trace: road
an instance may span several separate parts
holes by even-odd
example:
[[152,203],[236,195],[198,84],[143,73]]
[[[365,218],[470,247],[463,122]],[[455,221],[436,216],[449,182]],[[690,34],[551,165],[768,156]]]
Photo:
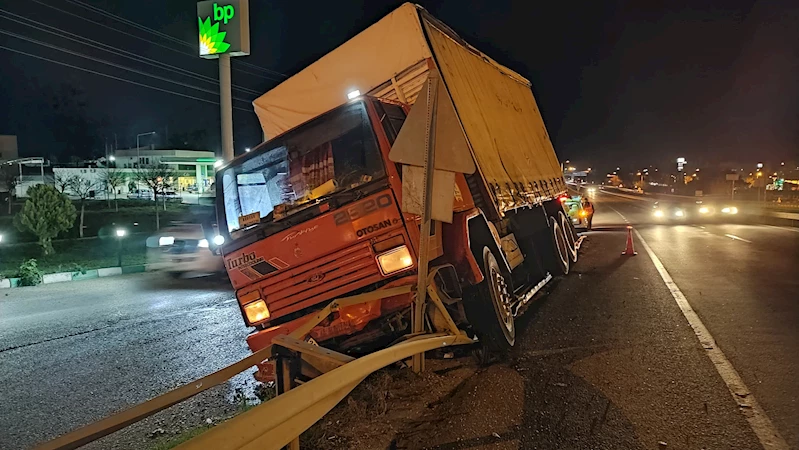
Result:
[[[244,327],[228,282],[200,279],[175,281],[156,274],[133,275],[9,290],[0,294],[0,400],[4,412],[0,416],[0,449],[24,448],[64,433],[219,369],[250,354],[244,340],[249,329]],[[246,388],[250,375],[242,375],[196,404],[195,411],[180,411],[174,419],[188,426],[224,413],[226,399],[230,405],[235,388]],[[161,419],[140,435],[165,424]]]
[[653,224],[651,213],[647,203],[599,193],[598,207],[610,209],[600,219],[612,223],[629,222],[636,225],[641,234],[695,310],[722,350],[792,448],[799,448],[799,329],[799,229],[747,224]]
[[[396,425],[396,448],[506,448],[641,449],[658,448],[759,449],[764,436],[776,431],[791,448],[799,448],[799,301],[799,233],[795,229],[741,224],[655,224],[645,203],[601,193],[596,198],[595,231],[589,232],[572,274],[551,285],[549,293],[520,320],[518,343],[510,361],[477,372],[461,391],[425,409],[434,415],[449,410],[445,417],[424,417]],[[0,449],[26,448],[207,374],[247,355],[245,328],[227,283],[208,280],[167,281],[158,275],[144,274],[10,290],[0,294]],[[98,443],[92,448],[148,448],[148,433],[157,428],[186,429],[234,410],[233,391],[248,385],[249,375],[244,373],[225,386],[179,408]],[[736,400],[709,355],[718,349],[751,393]],[[675,288],[685,297],[713,339],[702,345],[675,299]],[[628,222],[634,226],[647,245],[636,236],[637,257],[621,257]],[[675,284],[667,285],[661,272],[666,272]],[[663,264],[660,272],[649,251]]]
[[[396,449],[460,449],[465,448],[518,449],[728,449],[799,448],[799,415],[797,409],[799,318],[799,277],[799,234],[796,230],[752,225],[671,225],[652,222],[650,205],[600,193],[596,198],[595,231],[587,232],[580,259],[570,274],[550,287],[550,293],[520,320],[517,346],[509,361],[486,368],[428,414],[399,429]],[[708,356],[719,349],[750,392],[735,399],[716,365]],[[675,287],[691,304],[713,339],[702,345],[674,297]],[[635,236],[637,256],[622,256],[628,223],[634,226],[675,284],[668,286],[639,237]],[[760,415],[751,407],[758,402]],[[781,446],[774,432],[784,439]]]

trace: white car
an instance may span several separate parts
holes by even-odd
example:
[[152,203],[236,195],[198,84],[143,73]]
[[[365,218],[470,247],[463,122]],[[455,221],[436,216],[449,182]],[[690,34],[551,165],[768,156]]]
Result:
[[[147,239],[148,270],[162,270],[175,277],[181,277],[185,275],[209,275],[225,272],[224,261],[217,248],[224,243],[224,238],[215,232],[216,228],[209,233],[198,223],[187,223],[162,229],[159,233]],[[208,233],[212,235],[209,241]]]
[[153,200],[153,192],[150,190],[135,190],[128,193],[127,198],[131,199]]

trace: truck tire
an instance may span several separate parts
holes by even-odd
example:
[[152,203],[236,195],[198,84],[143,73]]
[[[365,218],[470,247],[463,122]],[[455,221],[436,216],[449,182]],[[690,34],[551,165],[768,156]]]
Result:
[[553,276],[566,275],[570,272],[570,256],[568,248],[568,241],[564,231],[558,222],[555,217],[550,216],[549,225],[550,223],[550,232],[553,246],[552,250],[550,269],[553,273]]
[[577,239],[577,235],[576,231],[569,218],[565,213],[559,212],[560,222],[561,226],[566,234],[568,247],[571,258],[572,263],[576,263],[578,259],[578,252],[576,246]]
[[464,291],[463,304],[467,319],[474,329],[483,344],[491,350],[504,354],[512,348],[515,342],[515,323],[511,307],[514,295],[509,290],[505,280],[507,276],[501,270],[493,253],[486,245],[482,250],[482,267],[485,279],[479,284]]

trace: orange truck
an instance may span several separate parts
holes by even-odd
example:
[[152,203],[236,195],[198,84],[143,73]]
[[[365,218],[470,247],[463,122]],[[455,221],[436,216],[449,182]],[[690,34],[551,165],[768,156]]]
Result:
[[[405,119],[412,116],[428,77],[437,76],[451,114],[437,122],[450,124],[449,133],[438,133],[436,144],[444,149],[437,158],[445,158],[449,135],[464,141],[475,168],[474,173],[454,173],[454,190],[433,193],[452,202],[449,220],[434,220],[429,238],[430,266],[438,268],[435,282],[448,299],[446,305],[457,325],[499,352],[514,346],[516,335],[514,320],[553,277],[567,274],[577,258],[576,233],[558,198],[566,189],[560,166],[527,80],[475,49],[423,8],[407,3],[253,102],[267,141],[219,169],[216,176],[218,222],[224,259],[245,323],[255,329],[246,339],[253,352],[269,345],[274,337],[289,333],[336,298],[416,283],[421,216],[403,210],[403,195],[407,195],[408,167],[390,158],[393,143],[403,137]],[[330,315],[310,332],[309,340],[345,353],[361,354],[388,344],[409,331],[413,300],[409,293],[346,307]],[[269,363],[260,364],[256,379],[273,380]],[[439,107],[435,114],[446,114],[447,108]]]

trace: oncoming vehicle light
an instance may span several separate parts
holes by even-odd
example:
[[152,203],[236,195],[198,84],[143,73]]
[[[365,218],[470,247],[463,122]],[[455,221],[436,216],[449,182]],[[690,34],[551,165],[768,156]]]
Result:
[[663,217],[664,215],[663,211],[661,210],[655,210],[653,214],[654,214],[655,217]]
[[213,243],[217,246],[220,246],[224,244],[225,240],[224,236],[220,235],[216,235],[213,239]]
[[710,212],[709,208],[704,206],[699,208],[699,212],[702,214],[706,214]]
[[264,300],[260,299],[255,301],[247,304],[243,307],[247,320],[251,324],[255,324],[264,321],[270,317],[270,313]]
[[200,239],[198,243],[198,247],[203,248],[207,248],[209,247],[209,243],[207,239]]
[[679,217],[683,217],[685,215],[684,211],[680,210],[676,210],[675,212],[675,216]]
[[402,245],[377,256],[377,260],[381,271],[384,276],[390,275],[408,268],[413,265],[413,260],[406,245]]
[[722,209],[721,212],[725,214],[737,214],[738,212],[738,211],[737,207],[726,207]]
[[159,238],[159,246],[168,246],[173,245],[175,240],[174,237],[170,236],[163,236]]

